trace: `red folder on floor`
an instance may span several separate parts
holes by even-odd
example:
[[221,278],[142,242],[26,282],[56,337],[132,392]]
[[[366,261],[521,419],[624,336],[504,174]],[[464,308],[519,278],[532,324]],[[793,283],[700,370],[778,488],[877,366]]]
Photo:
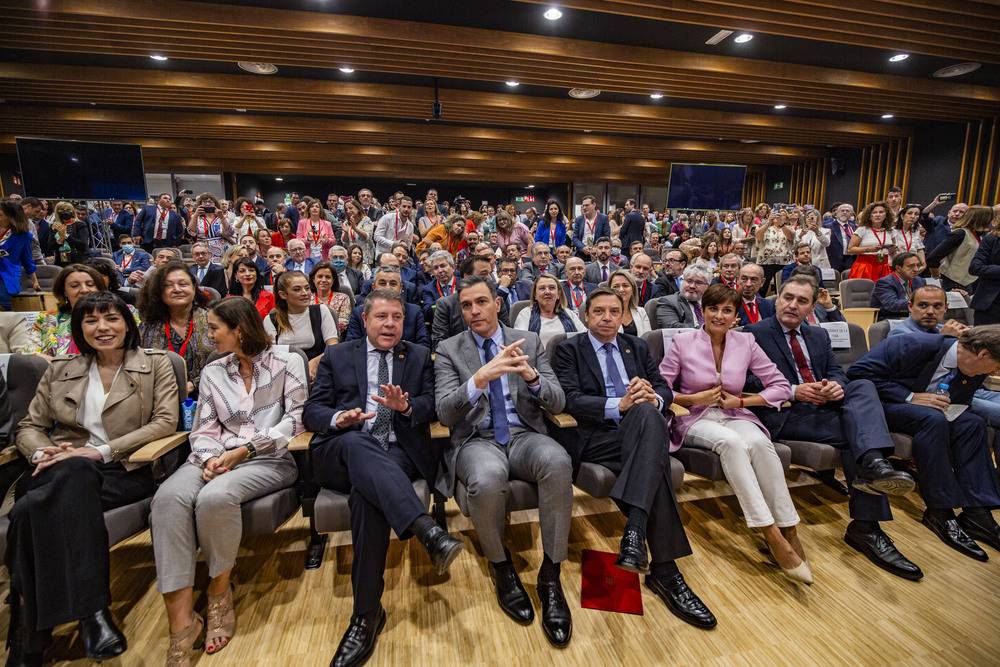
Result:
[[584,549],[582,556],[582,577],[581,606],[586,608],[642,615],[643,613],[639,575],[613,566],[618,554]]

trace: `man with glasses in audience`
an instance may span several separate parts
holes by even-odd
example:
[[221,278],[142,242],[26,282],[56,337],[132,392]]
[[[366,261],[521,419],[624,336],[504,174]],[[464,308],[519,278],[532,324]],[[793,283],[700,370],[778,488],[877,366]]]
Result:
[[705,321],[701,308],[701,297],[708,288],[712,277],[711,270],[706,265],[698,263],[687,267],[684,272],[680,292],[661,298],[658,303],[656,311],[658,328],[697,328],[703,326]]
[[596,259],[595,242],[604,237],[610,238],[610,224],[607,215],[597,212],[597,202],[595,196],[587,195],[582,198],[581,208],[582,214],[576,217],[573,224],[573,237],[572,242],[576,249],[577,255],[588,262]]
[[679,291],[683,273],[688,264],[688,256],[682,250],[676,249],[671,249],[662,255],[663,267],[663,274],[654,281],[660,296],[667,296],[675,294]]
[[557,262],[553,261],[551,252],[548,245],[542,242],[537,242],[531,245],[531,263],[523,268],[519,276],[520,280],[531,282],[540,275],[551,275],[559,279],[563,279],[563,267]]
[[508,257],[503,257],[499,262],[497,271],[498,277],[497,289],[499,297],[505,302],[508,308],[518,301],[530,299],[531,282],[518,281],[518,261]]
[[596,284],[585,282],[585,263],[580,257],[571,257],[567,262],[565,268],[566,281],[563,285],[569,308],[580,316],[588,295],[597,288]]

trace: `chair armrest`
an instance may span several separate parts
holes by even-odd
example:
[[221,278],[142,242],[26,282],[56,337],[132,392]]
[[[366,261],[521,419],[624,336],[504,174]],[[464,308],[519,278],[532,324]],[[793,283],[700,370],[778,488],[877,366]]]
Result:
[[13,444],[0,451],[0,466],[1,466],[16,460],[20,457],[20,453]]
[[173,434],[150,442],[131,454],[128,460],[131,463],[148,463],[153,461],[182,444],[188,439],[190,432],[186,431],[180,431]]
[[444,425],[441,422],[437,421],[430,424],[430,435],[432,439],[446,438],[450,438],[450,428]]
[[287,449],[290,451],[306,451],[309,449],[309,445],[314,434],[313,432],[306,431],[294,437],[288,442]]
[[575,427],[579,424],[574,417],[568,413],[563,413],[553,414],[546,410],[543,410],[545,417],[559,428],[571,428]]
[[669,408],[670,412],[672,413],[673,417],[677,417],[686,416],[690,414],[689,410],[685,407],[679,405],[675,403],[672,403]]

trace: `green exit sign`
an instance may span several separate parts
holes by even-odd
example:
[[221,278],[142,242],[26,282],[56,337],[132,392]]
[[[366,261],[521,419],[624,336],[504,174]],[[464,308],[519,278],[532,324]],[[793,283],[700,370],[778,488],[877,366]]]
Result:
[[515,196],[515,203],[535,203],[535,196],[531,195],[525,195],[523,196]]
[[782,182],[776,182],[773,187],[774,190],[780,190],[784,188],[784,183]]

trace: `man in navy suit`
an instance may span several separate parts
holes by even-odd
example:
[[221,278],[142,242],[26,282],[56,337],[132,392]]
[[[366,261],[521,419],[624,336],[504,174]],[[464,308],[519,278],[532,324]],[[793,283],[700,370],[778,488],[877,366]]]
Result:
[[573,237],[572,242],[576,250],[577,256],[581,257],[585,262],[596,260],[596,240],[603,237],[610,237],[610,225],[608,216],[597,211],[597,202],[595,197],[591,195],[585,195],[582,200],[581,206],[582,214],[576,217],[573,224]]
[[[1000,528],[989,510],[1000,506],[1000,486],[989,449],[984,420],[967,409],[950,421],[944,412],[953,406],[967,406],[988,375],[1000,370],[1000,325],[972,327],[958,338],[933,334],[914,334],[888,338],[849,367],[848,378],[868,378],[877,387],[889,429],[913,436],[913,453],[920,481],[920,492],[926,504],[923,521],[945,544],[977,560],[986,561],[988,556],[973,539],[980,540],[1000,551]],[[950,396],[938,395],[942,385],[946,385]],[[963,513],[955,519],[954,508],[963,507]]]
[[641,252],[636,254],[632,258],[630,268],[633,277],[636,283],[636,293],[639,307],[644,307],[648,301],[659,296],[659,291],[652,278],[653,273],[652,260],[647,254]]
[[774,304],[758,294],[764,282],[764,273],[762,267],[754,263],[747,263],[740,270],[738,278],[739,288],[742,297],[740,306],[738,324],[743,327],[768,318],[775,314]]
[[[880,567],[903,578],[914,580],[922,578],[921,569],[901,555],[879,526],[879,522],[892,520],[892,515],[886,494],[898,495],[911,491],[915,482],[907,473],[895,471],[885,458],[894,448],[875,385],[865,378],[849,381],[833,351],[828,332],[821,327],[808,325],[805,320],[815,307],[819,289],[817,283],[805,276],[793,276],[782,284],[776,307],[776,315],[745,327],[793,387],[792,407],[788,409],[754,408],[773,439],[797,440],[829,444],[839,449],[850,494],[850,515],[853,520],[848,526],[845,541]],[[754,392],[763,389],[758,378],[750,376],[746,390]]]
[[[421,293],[417,286],[405,278],[403,269],[398,256],[394,253],[384,253],[378,258],[377,265],[378,268],[385,267],[392,267],[396,269],[398,276],[402,281],[400,292],[407,303],[420,306],[422,302]],[[364,299],[373,289],[373,284],[375,280],[375,274],[372,278],[364,281],[361,287],[361,291],[357,299],[358,304],[361,305]],[[409,340],[405,335],[405,339]]]
[[876,281],[870,300],[870,307],[879,309],[878,320],[905,318],[909,315],[908,304],[913,292],[926,284],[925,280],[918,275],[922,267],[920,259],[914,252],[904,252],[896,255],[892,262],[893,273],[883,277]]
[[498,276],[497,292],[499,296],[509,309],[517,301],[530,299],[531,282],[517,280],[519,271],[517,260],[505,257],[500,259],[497,270]]
[[807,266],[811,265],[811,246],[807,243],[802,242],[797,245],[794,253],[795,261],[784,266],[782,270],[782,281],[787,280],[790,276],[793,270],[801,266]]
[[319,364],[317,375],[304,409],[303,422],[315,435],[310,446],[315,481],[324,487],[349,494],[354,555],[352,567],[353,615],[333,661],[337,665],[360,665],[370,656],[387,617],[380,601],[384,586],[383,576],[391,527],[402,540],[415,535],[426,550],[437,572],[443,574],[465,545],[449,535],[430,518],[410,482],[421,478],[433,485],[441,458],[441,447],[430,439],[429,423],[435,419],[433,367],[428,349],[402,340],[405,303],[396,291],[381,288],[367,296],[364,308],[365,338],[328,347]]
[[133,214],[123,208],[123,202],[119,201],[111,201],[111,213],[109,216],[109,224],[112,234],[111,238],[115,251],[119,248],[118,239],[123,235],[131,235],[134,222],[134,218]]
[[[688,264],[688,259],[686,254],[682,251],[678,249],[671,249],[662,254],[663,264],[663,274],[654,281],[660,296],[667,296],[679,292],[683,274]],[[735,282],[735,273],[733,279]]]
[[454,267],[454,259],[445,249],[433,253],[430,258],[432,274],[436,278],[421,289],[422,305],[426,322],[432,322],[434,318],[434,307],[439,299],[449,296],[454,292],[457,282]]
[[121,249],[113,254],[113,260],[118,270],[125,279],[134,271],[144,272],[149,269],[151,261],[150,255],[144,251],[135,247],[132,237],[126,233],[116,239]]
[[852,205],[845,203],[837,205],[833,219],[824,220],[823,226],[831,231],[831,244],[826,248],[831,267],[839,273],[844,270],[851,268],[855,256],[846,253],[850,239],[854,232],[855,226],[853,222],[854,210]]
[[203,243],[195,243],[192,247],[192,254],[196,263],[189,265],[189,270],[201,286],[208,287],[216,290],[222,296],[228,294],[228,286],[226,282],[225,272],[220,265],[211,262],[212,254],[208,246]]
[[[711,285],[722,283],[733,289],[739,290],[739,271],[743,262],[742,257],[735,254],[730,253],[723,256],[719,262],[720,271],[720,275],[712,280]],[[661,284],[658,279],[657,286]]]
[[295,270],[300,271],[308,276],[317,262],[316,260],[308,256],[305,244],[301,239],[293,238],[288,242],[287,247],[290,256],[285,261],[284,265],[286,270]]
[[179,244],[183,234],[184,223],[183,219],[179,214],[171,210],[172,196],[166,192],[159,195],[157,205],[151,205],[143,206],[134,218],[131,233],[135,242],[141,244],[142,248],[148,252],[161,247],[174,247]]
[[626,213],[619,234],[623,254],[627,254],[633,242],[638,241],[643,241],[645,237],[645,225],[646,221],[641,214],[636,208],[636,201],[633,199],[628,199],[625,204],[625,209]]
[[[686,584],[675,560],[691,554],[671,481],[668,422],[673,395],[642,339],[618,333],[625,305],[619,294],[604,286],[593,291],[585,304],[585,319],[589,332],[563,341],[555,348],[553,368],[566,394],[566,409],[578,422],[577,428],[562,430],[556,435],[572,458],[575,478],[583,461],[606,466],[618,476],[610,495],[627,518],[616,566],[626,570],[646,574],[646,585],[662,598],[672,612],[686,622],[705,629],[716,626],[716,618]],[[653,562],[647,556],[647,541]]]
[[566,296],[568,306],[579,315],[587,297],[598,285],[584,281],[586,269],[583,259],[577,257],[570,257],[567,261],[564,269],[566,280],[563,286]]
[[[417,305],[404,299],[405,303],[402,338],[407,341],[430,348],[431,340],[425,324],[421,308]],[[391,289],[400,294],[402,287],[398,268],[394,266],[382,266],[377,269],[373,277],[374,285],[373,291],[379,289]],[[345,335],[348,341],[364,337],[363,313],[364,305],[359,305],[353,309]]]

